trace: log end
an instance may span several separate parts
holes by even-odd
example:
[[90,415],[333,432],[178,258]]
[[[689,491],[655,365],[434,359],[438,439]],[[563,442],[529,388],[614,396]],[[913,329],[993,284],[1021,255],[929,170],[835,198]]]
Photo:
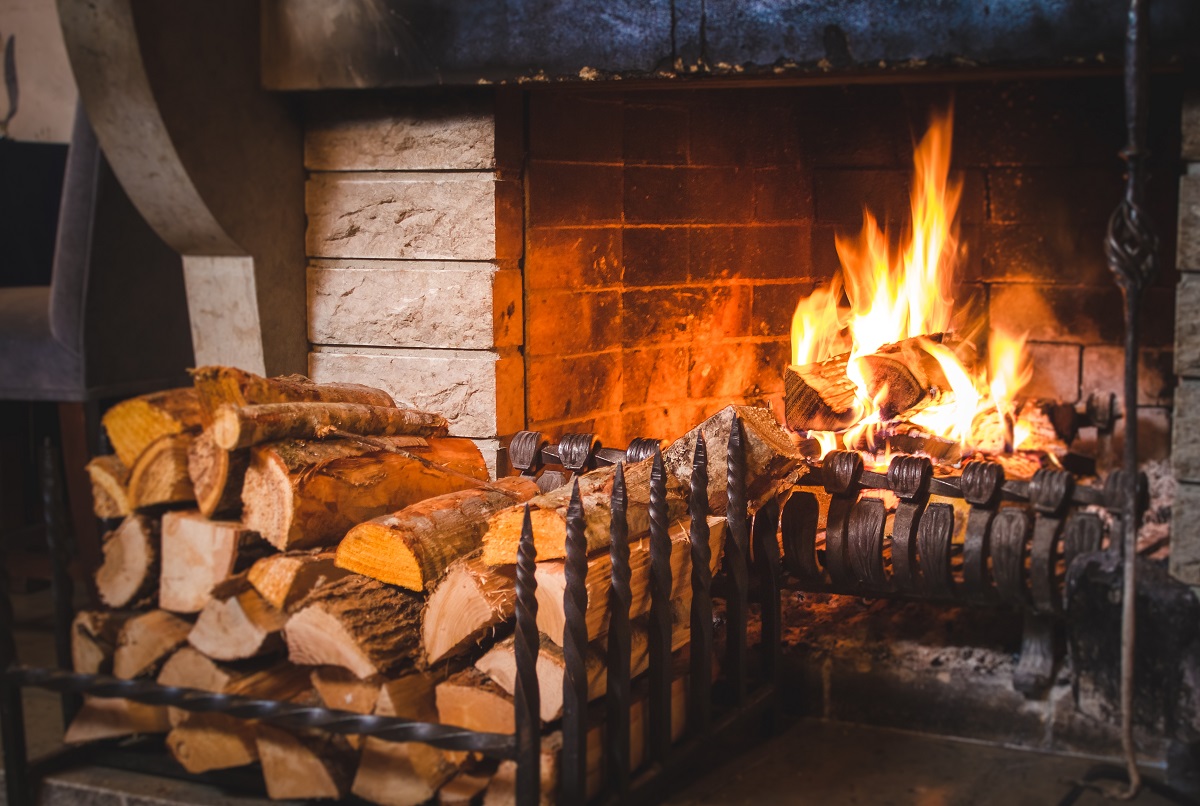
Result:
[[244,508],[243,522],[247,529],[257,532],[276,548],[282,551],[287,550],[293,517],[293,490],[287,469],[280,463],[272,460],[270,452],[255,452],[254,458],[246,472],[242,495]]
[[290,618],[284,630],[290,662],[300,665],[330,665],[345,668],[361,679],[366,679],[381,672],[337,618],[318,607],[309,607],[301,610]]
[[[515,564],[524,517],[524,506],[517,506],[501,512],[489,520],[487,531],[483,539],[483,560],[486,564],[494,566]],[[531,509],[531,517],[537,561],[561,558],[565,556],[565,542],[566,536],[565,523],[555,510]]]
[[426,581],[422,572],[421,565],[410,548],[394,531],[383,525],[373,522],[366,522],[352,528],[338,546],[335,557],[335,564],[340,568],[416,592],[425,591]]

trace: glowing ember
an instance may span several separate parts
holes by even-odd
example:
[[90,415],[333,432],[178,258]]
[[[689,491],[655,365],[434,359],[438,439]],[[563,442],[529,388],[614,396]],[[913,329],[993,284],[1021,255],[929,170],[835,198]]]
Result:
[[985,447],[974,437],[981,415],[1001,424],[1010,451],[1029,430],[1016,421],[1015,398],[1032,374],[1024,355],[1024,335],[991,334],[987,370],[975,370],[971,346],[962,341],[956,349],[923,336],[949,332],[956,323],[960,334],[970,330],[970,310],[956,311],[952,293],[959,250],[956,216],[963,182],[950,175],[952,110],[933,114],[930,127],[915,148],[910,227],[899,240],[899,248],[870,212],[865,210],[863,226],[857,237],[837,237],[836,244],[842,269],[832,282],[799,302],[792,323],[792,363],[805,366],[848,351],[846,374],[856,387],[864,416],[846,432],[810,432],[820,443],[823,455],[839,444],[858,445],[883,424],[887,387],[870,392],[861,359],[877,352],[881,347],[915,337],[914,351],[924,351],[937,363],[951,388],[939,390],[926,407],[904,415],[905,420],[929,434],[960,442],[965,450]]

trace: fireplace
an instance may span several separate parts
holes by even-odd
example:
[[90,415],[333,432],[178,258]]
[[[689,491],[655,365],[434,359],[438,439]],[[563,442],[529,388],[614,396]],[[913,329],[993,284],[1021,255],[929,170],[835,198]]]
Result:
[[[756,499],[753,562],[768,568],[774,547],[786,571],[780,624],[764,604],[761,643],[781,647],[779,689],[796,712],[1059,751],[1114,755],[1120,740],[1114,568],[1101,562],[1070,578],[1069,559],[1117,542],[1119,491],[1103,488],[1119,465],[1125,429],[1136,427],[1150,508],[1139,595],[1154,623],[1142,628],[1138,738],[1144,759],[1190,750],[1199,725],[1191,676],[1200,654],[1192,638],[1200,537],[1184,525],[1199,505],[1200,457],[1190,426],[1198,336],[1190,270],[1197,269],[1194,163],[1200,161],[1194,82],[1183,64],[1190,11],[1165,3],[1155,21],[1162,44],[1146,97],[1150,154],[1148,207],[1160,237],[1158,277],[1144,293],[1136,412],[1120,412],[1125,357],[1122,297],[1104,255],[1108,218],[1123,194],[1124,85],[1111,65],[1123,19],[1095,8],[1097,26],[1082,25],[1078,8],[987,11],[922,22],[897,13],[894,26],[872,21],[857,5],[832,19],[790,3],[791,13],[674,2],[669,9],[621,5],[602,21],[569,5],[537,18],[447,3],[435,14],[394,3],[344,3],[337,12],[307,0],[273,0],[262,4],[261,82],[284,103],[298,138],[270,152],[296,181],[279,193],[294,226],[303,200],[306,372],[317,382],[383,388],[400,405],[444,415],[450,436],[474,440],[492,476],[535,475],[543,493],[576,473],[666,449],[670,485],[726,479],[732,489],[739,422],[787,426],[790,486],[777,541],[769,495]],[[944,314],[908,333],[902,326],[864,351],[845,309],[870,305],[874,292],[855,298],[847,263],[867,212],[882,228],[878,250],[901,254],[912,223],[914,149],[939,118],[951,181],[960,191],[943,234],[954,241],[929,263],[954,271]],[[294,327],[298,236],[269,260],[225,266],[251,272],[251,292],[215,339],[210,295],[217,291],[191,281],[228,258],[192,245],[190,284],[198,363],[246,363],[263,374],[299,369],[295,351],[268,349],[286,325]],[[952,351],[977,396],[963,434],[912,415],[949,384],[916,384],[919,399],[896,410],[892,385],[860,382],[854,375],[892,341],[929,338],[916,348],[933,361]],[[791,369],[847,355],[839,380],[861,410],[835,427],[792,417]],[[797,350],[811,323],[796,311],[825,299],[838,325],[816,335],[830,343],[816,351]],[[571,565],[569,487],[535,519],[538,531],[567,522],[564,553],[538,558]],[[1007,377],[1029,376],[997,394],[998,333],[1020,346]],[[706,542],[710,501],[687,496],[692,551]],[[928,565],[928,545],[946,549],[944,576],[922,569],[920,590],[897,549]],[[972,540],[1019,546],[1005,561],[1012,590],[1004,591],[999,555],[970,557]],[[491,551],[510,559],[524,538],[517,509],[504,522],[505,543]],[[850,571],[845,542],[880,535],[874,554]],[[686,499],[644,464],[649,500]],[[586,506],[616,505],[615,469]],[[991,402],[996,427],[985,449],[973,429]],[[997,596],[953,596],[993,574]],[[1072,548],[1039,552],[1025,546],[1045,536]],[[121,140],[113,119],[96,119],[101,139]],[[725,569],[744,612],[746,580]],[[707,466],[693,429],[710,427]],[[746,616],[718,608],[711,629]],[[878,265],[875,277],[896,279],[894,260]],[[177,126],[184,104],[172,102],[165,127]]]

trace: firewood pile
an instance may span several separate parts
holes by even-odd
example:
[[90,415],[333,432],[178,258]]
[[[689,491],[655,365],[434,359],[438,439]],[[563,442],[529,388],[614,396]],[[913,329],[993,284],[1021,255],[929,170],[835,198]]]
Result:
[[[515,606],[514,567],[525,504],[531,509],[537,549],[538,626],[543,635],[538,666],[545,737],[544,784],[554,780],[554,728],[562,710],[566,516],[570,487],[541,494],[530,477],[490,479],[482,455],[470,440],[448,437],[442,416],[398,407],[386,392],[358,385],[316,384],[301,376],[268,379],[223,366],[195,370],[193,386],[135,398],[116,405],[103,418],[114,452],[89,463],[97,515],[118,524],[107,535],[95,585],[104,609],[78,613],[72,633],[75,670],[196,689],[456,725],[478,731],[512,733],[515,663],[510,631]],[[67,732],[67,742],[164,732],[169,752],[193,774],[259,763],[271,798],[336,798],[352,794],[379,804],[513,801],[516,766],[418,744],[286,731],[218,714],[198,714],[117,699],[88,698]],[[675,623],[672,646],[686,658],[689,636],[691,558],[686,505],[692,450],[703,432],[715,467],[724,468],[723,450],[736,409],[728,407],[664,450],[671,527]],[[590,700],[603,697],[608,617],[609,501],[615,468],[605,467],[578,477],[586,514]],[[737,408],[746,432],[747,494],[753,511],[806,468],[793,444],[765,410]],[[625,467],[632,571],[632,674],[645,670],[649,578],[648,459]],[[719,570],[724,543],[725,475],[721,470],[709,483],[712,572]],[[596,725],[588,779],[601,784],[601,724]]]

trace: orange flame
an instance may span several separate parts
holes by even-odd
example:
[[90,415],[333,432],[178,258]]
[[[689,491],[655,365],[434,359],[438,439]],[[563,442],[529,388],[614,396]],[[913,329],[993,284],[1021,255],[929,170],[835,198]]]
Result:
[[[959,247],[956,217],[962,194],[962,180],[949,174],[953,123],[952,108],[932,115],[930,126],[915,148],[913,183],[910,202],[911,225],[894,249],[891,238],[867,209],[859,236],[835,238],[842,270],[828,287],[821,287],[798,304],[792,323],[792,352],[794,364],[812,363],[848,351],[847,375],[856,385],[865,415],[844,437],[850,445],[881,423],[880,406],[885,392],[870,393],[858,359],[894,342],[950,331],[954,312],[953,286]],[[928,432],[968,444],[977,414],[994,409],[1003,416],[1015,414],[1013,400],[1032,374],[1023,356],[1024,338],[994,333],[989,346],[990,371],[973,374],[950,347],[922,337],[917,347],[932,356],[950,384],[952,394],[942,394],[939,402],[907,417],[909,421]],[[824,451],[837,442],[831,434],[816,434]],[[839,307],[843,289],[848,308]]]

